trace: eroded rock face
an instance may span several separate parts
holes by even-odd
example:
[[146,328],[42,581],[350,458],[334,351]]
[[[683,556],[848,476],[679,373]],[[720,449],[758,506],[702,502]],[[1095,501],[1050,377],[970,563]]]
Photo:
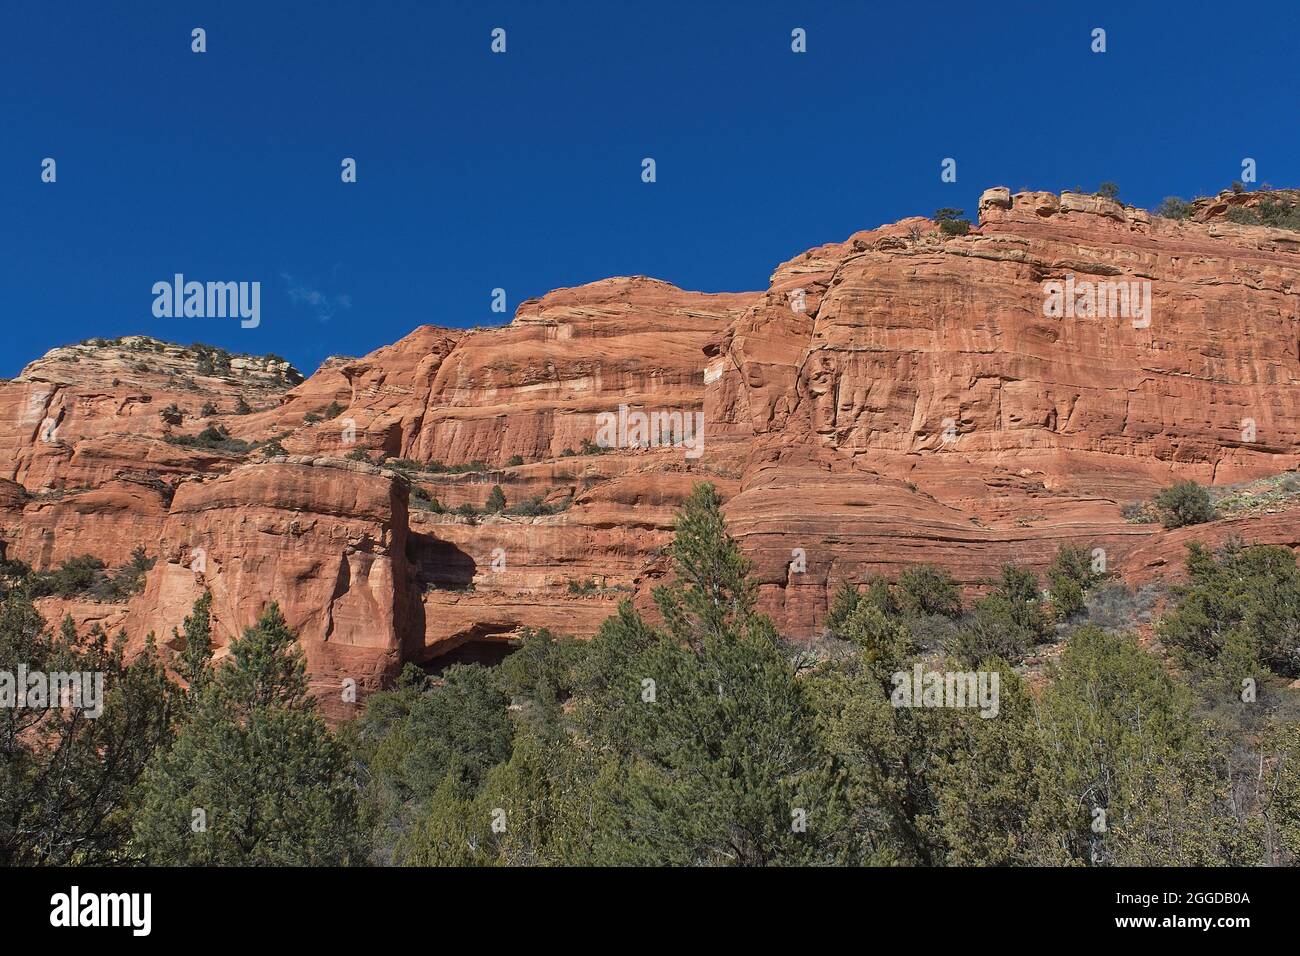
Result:
[[510,326],[475,333],[441,363],[427,398],[420,428],[404,447],[407,456],[423,461],[503,463],[518,454],[528,461],[554,457],[596,439],[598,414],[617,411],[620,404],[644,408],[700,410],[703,401],[704,345],[749,304],[752,294],[694,294],[656,280],[636,277],[605,280],[522,303]]
[[[422,428],[426,408],[438,372],[445,358],[467,334],[461,331],[422,326],[394,344],[362,358],[334,363],[287,395],[283,406],[261,421],[250,423],[252,436],[288,432],[284,448],[297,453],[325,453],[343,455],[357,448],[377,449],[395,457],[404,457]],[[347,410],[327,420],[313,422],[305,419],[336,402]]]
[[[20,482],[31,491],[93,487],[122,476],[179,476],[223,466],[224,456],[199,452],[162,441],[166,436],[196,433],[207,424],[233,418],[241,399],[250,410],[273,404],[302,377],[289,363],[270,357],[254,357],[173,345],[143,335],[110,340],[99,339],[52,350],[23,369],[19,376],[0,387],[0,476]],[[172,405],[181,413],[170,422],[162,413]]]
[[[0,387],[0,443],[11,471],[0,477],[0,517],[7,554],[44,569],[83,552],[120,566],[139,543],[159,559],[129,608],[106,612],[61,602],[81,624],[123,619],[134,641],[153,631],[165,644],[204,588],[210,588],[220,648],[275,600],[302,638],[315,691],[331,717],[348,716],[342,683],[355,679],[363,697],[409,660],[427,664],[537,628],[590,636],[625,596],[649,609],[651,588],[665,576],[674,512],[698,480],[714,481],[724,495],[730,527],[754,562],[763,606],[791,638],[816,636],[835,587],[922,562],[941,563],[974,592],[1006,562],[1043,567],[1062,543],[1105,549],[1110,566],[1138,584],[1177,570],[1187,538],[1226,536],[1295,545],[1296,511],[1251,516],[1175,532],[1124,520],[1120,508],[1184,477],[1219,486],[1279,473],[1300,463],[1300,234],[1227,221],[1235,193],[1199,203],[1189,221],[1169,221],[1100,196],[993,190],[980,197],[978,225],[967,235],[947,236],[930,219],[910,218],[810,250],[777,267],[767,292],[707,295],[641,277],[605,280],[523,303],[508,327],[469,331],[425,327],[361,359],[334,358],[303,383],[271,359],[205,376],[188,350],[136,343],[157,368],[138,372],[132,348],[83,346],[55,351]],[[619,447],[593,455],[600,414],[628,410],[702,412],[707,427],[701,455],[663,447]],[[215,423],[244,447],[177,443]],[[506,495],[507,514],[472,517],[457,509],[483,507],[495,485]],[[1088,314],[1083,283],[1124,283],[1102,288],[1100,314]],[[170,403],[184,411],[179,423],[158,415]],[[361,453],[392,468],[346,460]]]
[[399,670],[405,646],[420,642],[419,602],[411,592],[407,561],[407,484],[400,476],[367,465],[335,460],[291,457],[242,467],[216,479],[184,482],[178,489],[162,533],[163,551],[149,575],[144,592],[132,605],[126,631],[137,641],[152,631],[162,644],[173,645],[173,632],[205,590],[212,592],[213,637],[219,659],[232,638],[254,623],[272,602],[279,602],[287,623],[297,631],[306,656],[312,690],[319,696],[328,715],[342,718],[351,712],[345,681],[352,679],[362,695],[378,687]]
[[115,568],[126,564],[137,546],[153,552],[162,536],[172,496],[171,486],[160,480],[114,478],[97,487],[81,490],[28,493],[19,484],[6,482],[0,493],[0,513],[12,532],[6,535],[10,555],[21,558],[37,569],[51,569],[69,558],[89,553]]
[[[572,504],[560,514],[539,516],[492,516],[470,520],[413,509],[409,553],[424,601],[424,637],[418,660],[431,660],[466,643],[505,638],[526,627],[590,637],[615,610],[620,599],[647,597],[649,586],[663,574],[658,555],[671,541],[675,511],[701,476],[663,452],[642,454],[640,461],[616,460],[614,455],[595,456],[590,461],[623,468],[625,472],[594,481],[589,490],[580,490],[591,476],[577,463],[566,474],[558,464],[550,480],[570,483],[564,493],[573,492]],[[713,478],[725,492],[736,482]]]
[[[924,221],[907,221],[812,251],[778,268],[769,294],[735,324],[705,401],[719,429],[753,436],[741,491],[727,511],[747,550],[757,557],[766,606],[789,634],[813,634],[829,588],[926,559],[947,565],[964,584],[975,585],[1005,562],[1045,564],[1060,542],[1106,548],[1122,570],[1126,553],[1159,529],[1125,522],[1118,509],[1182,477],[1219,485],[1284,471],[1300,464],[1300,276],[1295,233],[1243,226],[1164,220],[1098,196],[997,191],[982,196],[978,229],[946,240]],[[1150,298],[1149,314],[1047,315],[1049,282],[1128,282]],[[788,570],[795,549],[804,549],[809,570],[796,576]],[[793,287],[805,289],[806,313],[789,307]]]

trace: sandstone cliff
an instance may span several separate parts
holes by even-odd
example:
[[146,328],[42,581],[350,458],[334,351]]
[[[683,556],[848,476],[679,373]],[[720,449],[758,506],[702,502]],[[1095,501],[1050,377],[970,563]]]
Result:
[[[45,569],[77,553],[119,566],[138,544],[158,558],[143,592],[118,612],[60,602],[80,623],[123,621],[136,640],[151,630],[166,642],[202,589],[210,588],[220,646],[276,599],[301,634],[315,689],[335,717],[351,712],[341,690],[350,677],[365,694],[409,661],[487,652],[526,626],[590,635],[624,596],[642,603],[663,573],[674,510],[696,481],[711,480],[723,491],[733,532],[755,562],[764,607],[791,638],[815,637],[835,587],[922,561],[939,562],[974,590],[1004,562],[1044,565],[1062,542],[1106,549],[1110,566],[1136,583],[1178,571],[1186,538],[1300,543],[1291,503],[1176,533],[1125,519],[1121,508],[1182,477],[1224,487],[1300,466],[1300,232],[1229,221],[1235,193],[1200,202],[1188,220],[1167,220],[1098,196],[988,190],[975,229],[952,236],[926,218],[909,219],[810,250],[777,267],[764,293],[700,294],[642,277],[606,280],[523,303],[509,326],[473,331],[425,327],[360,359],[334,358],[304,382],[279,359],[223,356],[140,337],[55,350],[0,387],[0,515],[7,554]],[[698,457],[679,447],[594,448],[602,418],[620,409],[703,414],[705,443]],[[1044,306],[1053,283],[1121,283],[1148,297],[1141,315],[1054,315]],[[506,514],[476,514],[497,484],[506,494]]]

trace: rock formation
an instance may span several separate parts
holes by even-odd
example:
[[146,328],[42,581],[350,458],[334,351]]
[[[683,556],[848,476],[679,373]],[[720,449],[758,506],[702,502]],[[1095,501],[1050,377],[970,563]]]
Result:
[[[1188,220],[1164,219],[1099,196],[990,189],[981,197],[978,226],[955,236],[926,218],[911,218],[808,251],[778,266],[765,293],[703,294],[642,277],[605,280],[522,303],[509,326],[471,331],[425,327],[360,359],[332,358],[306,381],[282,360],[171,346],[143,337],[57,348],[0,387],[0,529],[8,556],[43,570],[82,553],[120,567],[139,544],[158,560],[126,608],[48,599],[50,612],[169,641],[198,594],[211,589],[217,644],[223,647],[274,599],[299,631],[315,689],[332,717],[349,715],[348,680],[365,696],[409,660],[424,663],[489,653],[529,626],[589,636],[624,596],[643,604],[665,569],[674,511],[696,481],[712,480],[723,493],[732,530],[754,562],[763,606],[791,639],[816,636],[834,588],[921,562],[941,563],[973,592],[1005,562],[1044,566],[1062,543],[1105,549],[1109,566],[1137,584],[1178,572],[1185,540],[1227,537],[1300,545],[1300,514],[1288,505],[1175,532],[1125,519],[1122,508],[1183,477],[1219,487],[1278,474],[1300,466],[1300,232],[1229,221],[1238,193],[1198,202]],[[703,418],[702,453],[630,439],[611,449],[597,447],[602,422],[621,410]],[[495,485],[505,493],[505,513],[481,513]]]

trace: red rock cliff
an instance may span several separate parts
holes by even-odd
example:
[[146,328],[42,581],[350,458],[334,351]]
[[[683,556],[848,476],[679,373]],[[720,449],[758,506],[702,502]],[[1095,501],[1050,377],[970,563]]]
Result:
[[[610,279],[525,302],[507,327],[470,331],[425,327],[361,359],[333,358],[305,382],[278,360],[209,355],[140,338],[57,349],[0,387],[0,442],[9,471],[0,482],[0,513],[8,554],[44,569],[83,552],[119,566],[138,544],[160,559],[122,614],[66,604],[81,622],[124,620],[134,640],[151,630],[167,641],[203,588],[209,588],[221,646],[276,599],[303,639],[314,687],[333,717],[352,712],[339,693],[348,677],[365,693],[408,661],[476,651],[533,626],[589,636],[625,595],[643,603],[663,571],[674,510],[697,480],[713,480],[725,494],[731,528],[755,562],[764,606],[790,637],[815,636],[835,586],[923,561],[939,562],[974,588],[1006,561],[1045,565],[1061,542],[1105,548],[1112,566],[1136,582],[1176,569],[1188,533],[1125,521],[1120,508],[1184,476],[1219,486],[1278,474],[1300,465],[1300,234],[1227,221],[1232,195],[1198,203],[1189,221],[1165,220],[1097,196],[991,190],[981,198],[978,224],[967,235],[947,236],[929,219],[908,219],[811,250],[777,267],[766,293],[699,294],[646,278]],[[620,409],[704,414],[704,449],[632,446],[592,454],[602,414]],[[1049,289],[1122,282],[1147,307],[1136,315],[1051,314]],[[1203,534],[1298,544],[1296,514],[1285,505],[1202,527]],[[481,507],[496,484],[506,493],[506,515],[459,514],[461,506]],[[210,426],[226,437],[216,442],[194,438]]]

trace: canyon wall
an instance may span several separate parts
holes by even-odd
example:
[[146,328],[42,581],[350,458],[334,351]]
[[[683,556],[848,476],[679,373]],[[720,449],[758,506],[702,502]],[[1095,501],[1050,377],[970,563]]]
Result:
[[[650,588],[666,574],[674,511],[697,481],[713,481],[724,495],[730,528],[754,563],[763,607],[791,639],[816,637],[835,587],[925,561],[942,564],[973,593],[1006,562],[1042,568],[1062,543],[1105,549],[1111,567],[1136,584],[1178,572],[1185,540],[1227,537],[1297,546],[1297,512],[1286,505],[1176,532],[1126,519],[1121,509],[1184,477],[1221,487],[1273,476],[1300,466],[1300,233],[1227,221],[1231,195],[1199,203],[1192,218],[1175,222],[1098,196],[989,189],[981,199],[977,226],[955,236],[927,218],[907,219],[810,250],[777,267],[766,292],[702,294],[643,277],[609,279],[524,302],[509,325],[476,331],[424,327],[362,358],[333,357],[306,381],[277,357],[232,356],[138,337],[58,348],[0,387],[0,530],[7,556],[44,570],[83,553],[120,567],[138,546],[157,559],[141,592],[120,609],[59,600],[49,610],[169,642],[195,599],[208,588],[220,649],[276,600],[301,636],[314,689],[332,716],[349,715],[348,680],[365,696],[409,661],[428,665],[497,648],[529,627],[590,636],[624,597],[647,607]],[[620,409],[702,416],[704,447],[597,447],[602,417]],[[1124,314],[1052,314],[1051,283],[1078,293],[1102,282],[1135,294]],[[495,485],[505,493],[506,513],[480,513]]]

